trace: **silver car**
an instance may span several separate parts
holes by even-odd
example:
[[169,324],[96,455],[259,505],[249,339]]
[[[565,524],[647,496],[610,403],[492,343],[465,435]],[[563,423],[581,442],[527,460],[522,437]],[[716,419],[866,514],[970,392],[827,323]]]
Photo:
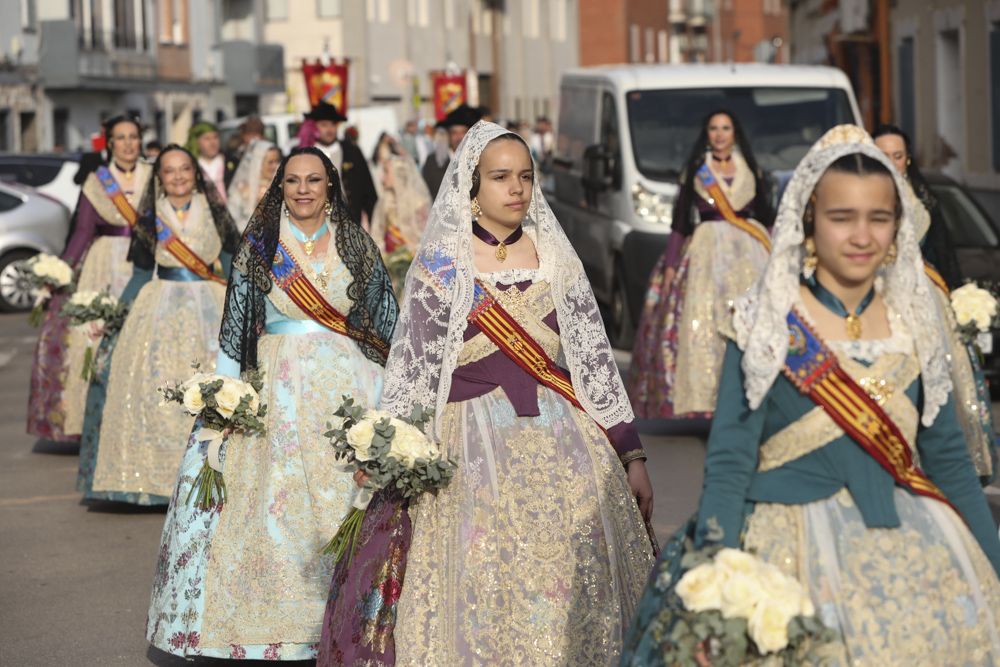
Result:
[[33,300],[24,265],[26,260],[41,252],[60,254],[66,242],[69,226],[70,212],[62,203],[29,187],[10,182],[0,182],[0,312],[25,311],[32,306]]

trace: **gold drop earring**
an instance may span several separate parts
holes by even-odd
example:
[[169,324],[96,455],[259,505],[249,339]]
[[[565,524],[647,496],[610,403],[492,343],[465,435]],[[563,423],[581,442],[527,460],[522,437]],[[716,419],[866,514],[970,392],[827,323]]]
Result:
[[892,265],[896,261],[898,252],[896,243],[894,241],[890,246],[886,255],[882,262],[883,266],[887,267]]
[[812,278],[818,265],[818,256],[817,258],[815,243],[812,237],[808,237],[803,244],[805,255],[803,262],[803,268],[802,273],[807,279]]
[[473,198],[471,201],[471,210],[473,217],[478,218],[482,215],[482,210],[477,198]]

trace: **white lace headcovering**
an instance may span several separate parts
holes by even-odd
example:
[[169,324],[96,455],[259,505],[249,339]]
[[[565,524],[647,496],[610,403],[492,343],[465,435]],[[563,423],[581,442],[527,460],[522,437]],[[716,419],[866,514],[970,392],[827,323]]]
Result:
[[[421,244],[406,278],[400,314],[385,372],[382,407],[394,414],[407,416],[415,403],[434,408],[438,417],[444,412],[473,300],[475,269],[473,264],[470,193],[473,173],[487,144],[509,131],[493,123],[479,122],[468,132],[449,165],[432,208]],[[537,170],[525,226],[534,236],[537,252],[550,282],[559,325],[562,351],[580,402],[588,413],[605,428],[634,419],[592,290],[580,261],[541,192]],[[441,275],[447,270],[449,284],[443,287]]]
[[[738,345],[744,352],[742,366],[745,376],[745,391],[751,409],[759,406],[783,367],[789,342],[786,316],[798,299],[804,249],[803,213],[819,179],[833,162],[846,155],[860,153],[883,163],[894,177],[898,193],[905,193],[906,183],[864,130],[854,125],[841,125],[831,129],[813,146],[797,167],[783,194],[772,233],[772,253],[763,273],[754,287],[736,302],[734,322]],[[922,422],[927,426],[933,422],[951,390],[947,344],[938,320],[939,312],[932,285],[924,272],[924,264],[915,233],[913,199],[902,196],[903,213],[896,239],[897,260],[880,271],[880,293],[887,304],[913,336],[920,362],[924,396]]]

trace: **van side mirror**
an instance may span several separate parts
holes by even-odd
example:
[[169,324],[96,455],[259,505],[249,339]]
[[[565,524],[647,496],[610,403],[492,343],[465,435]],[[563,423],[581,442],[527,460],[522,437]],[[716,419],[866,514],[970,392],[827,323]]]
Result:
[[582,162],[582,183],[585,190],[594,193],[604,192],[614,185],[614,174],[611,163],[613,157],[611,153],[604,145],[594,144],[584,150]]

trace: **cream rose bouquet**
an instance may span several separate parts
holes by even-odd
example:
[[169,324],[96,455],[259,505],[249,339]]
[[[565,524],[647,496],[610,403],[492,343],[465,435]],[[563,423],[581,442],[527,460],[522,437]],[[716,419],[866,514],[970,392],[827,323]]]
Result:
[[680,562],[681,575],[666,570],[655,582],[655,586],[666,593],[668,602],[657,621],[663,629],[661,645],[665,665],[709,663],[714,667],[735,666],[767,656],[776,664],[795,665],[807,663],[821,647],[834,639],[834,635],[817,617],[811,600],[799,581],[748,552],[715,546],[694,550],[690,540],[685,540],[686,552]]
[[424,431],[432,416],[432,412],[420,406],[415,407],[409,419],[398,419],[382,411],[365,409],[355,404],[352,398],[345,396],[343,402],[334,414],[336,421],[324,435],[330,439],[338,460],[343,460],[346,471],[361,471],[367,479],[336,534],[323,550],[337,562],[346,554],[352,558],[365,511],[374,491],[385,488],[393,488],[405,499],[445,487],[451,480],[457,467],[454,462],[443,458],[436,443],[427,437]]
[[180,403],[188,414],[198,416],[202,427],[193,436],[198,442],[208,442],[208,454],[187,498],[188,503],[195,497],[195,506],[201,509],[220,507],[225,503],[226,489],[222,474],[221,447],[226,437],[234,432],[243,434],[264,433],[265,427],[266,405],[260,401],[259,394],[263,386],[262,374],[255,372],[247,372],[244,380],[222,375],[201,373],[195,365],[195,374],[185,382],[159,389],[166,402]]
[[27,274],[35,300],[33,308],[29,316],[29,323],[33,326],[40,326],[46,305],[55,292],[69,288],[73,282],[73,271],[69,264],[57,257],[46,253],[41,253],[28,260],[26,264]]
[[61,314],[69,319],[72,325],[87,327],[86,333],[91,342],[85,353],[82,375],[83,380],[88,380],[95,375],[97,365],[95,361],[95,347],[103,336],[112,336],[119,331],[129,310],[128,304],[122,303],[106,289],[100,292],[86,291],[76,291],[61,308]]
[[951,306],[955,316],[958,332],[967,344],[975,344],[978,335],[987,333],[997,324],[998,314],[998,302],[992,293],[972,281],[951,292],[950,298]]

